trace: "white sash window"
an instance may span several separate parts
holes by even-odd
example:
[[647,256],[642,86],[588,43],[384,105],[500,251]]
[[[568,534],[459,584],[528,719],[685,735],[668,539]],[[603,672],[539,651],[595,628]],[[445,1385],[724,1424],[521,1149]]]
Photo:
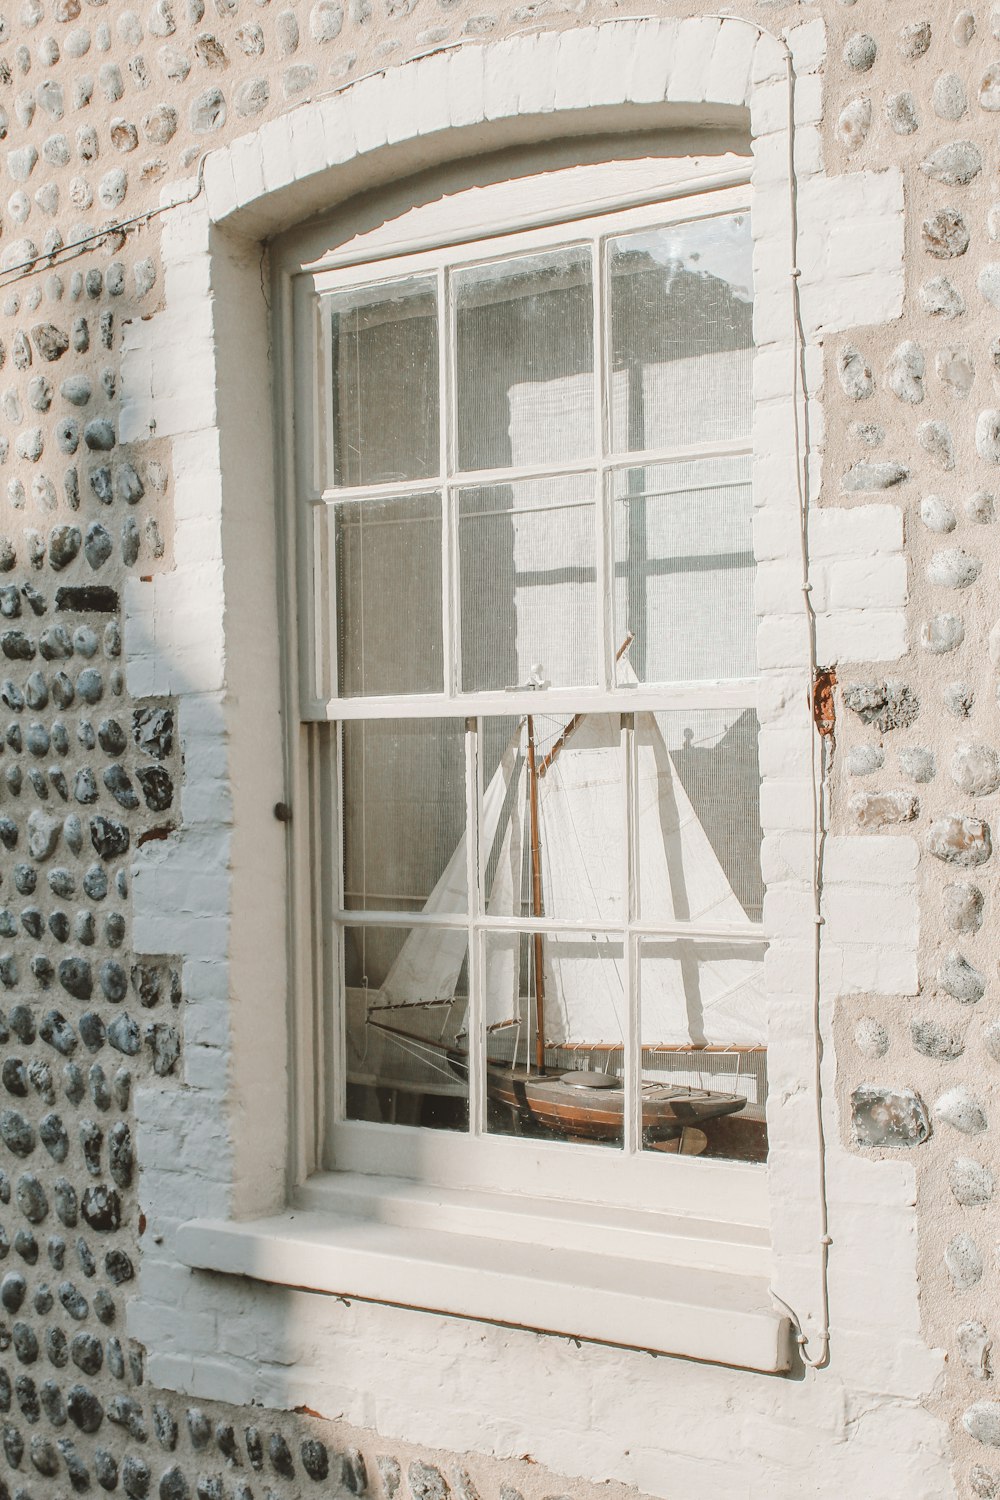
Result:
[[613,206],[607,167],[528,180],[516,229],[492,233],[488,196],[474,190],[318,257],[295,280],[295,475],[292,528],[297,552],[301,787],[307,788],[311,916],[299,969],[313,976],[317,1051],[323,1057],[318,1166],[502,1186],[531,1184],[553,1194],[625,1203],[661,1185],[681,1155],[705,1174],[766,1158],[766,1066],[751,476],[752,279],[748,189],[738,175],[637,193],[634,207]]

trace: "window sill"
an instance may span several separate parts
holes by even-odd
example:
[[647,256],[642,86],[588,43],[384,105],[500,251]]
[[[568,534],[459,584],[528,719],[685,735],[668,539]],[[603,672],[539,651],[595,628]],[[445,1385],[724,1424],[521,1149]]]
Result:
[[769,1248],[760,1229],[641,1210],[616,1215],[613,1225],[585,1205],[445,1190],[340,1172],[311,1181],[297,1206],[277,1216],[250,1221],[197,1220],[180,1227],[177,1244],[181,1260],[194,1270],[234,1274],[282,1286],[410,1307],[772,1373],[788,1371],[792,1347],[789,1321],[775,1309],[768,1291]]

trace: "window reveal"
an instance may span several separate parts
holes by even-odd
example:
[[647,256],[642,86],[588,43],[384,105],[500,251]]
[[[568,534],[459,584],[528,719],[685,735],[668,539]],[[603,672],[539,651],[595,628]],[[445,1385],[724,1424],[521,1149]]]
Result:
[[749,452],[751,332],[749,216],[704,211],[700,217],[631,226],[624,216],[591,235],[505,254],[445,253],[414,275],[373,267],[323,297],[330,393],[314,574],[331,660],[329,679],[343,859],[341,890],[328,896],[342,961],[342,1006],[347,1069],[340,1105],[345,1118],[616,1149],[763,1158],[766,1079]]

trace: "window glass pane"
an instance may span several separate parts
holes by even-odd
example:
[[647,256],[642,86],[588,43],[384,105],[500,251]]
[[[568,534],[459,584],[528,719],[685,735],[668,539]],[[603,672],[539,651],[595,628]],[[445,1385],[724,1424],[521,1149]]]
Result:
[[[767,1088],[765,1007],[763,977],[764,944],[692,938],[671,940],[645,940],[640,946],[639,974],[643,1091],[643,1145],[647,1148],[760,1162],[767,1157],[765,1109]],[[663,1125],[671,1118],[687,1127],[681,1139]]]
[[540,916],[579,921],[619,922],[625,920],[626,828],[620,714],[538,715],[519,720],[487,720],[484,729],[484,812],[482,829],[486,911],[490,916]]
[[[495,1133],[547,1140],[621,1146],[623,1140],[624,1090],[620,1066],[626,1011],[622,942],[592,933],[487,933],[483,981],[483,1011],[488,1130]],[[544,1073],[538,1068],[539,1009],[542,1017]]]
[[440,692],[443,688],[443,660],[441,560],[441,500],[438,494],[336,504],[327,509],[334,528],[332,598],[336,614],[339,696],[349,697],[385,694]]
[[739,710],[699,710],[636,714],[636,814],[638,830],[639,900],[642,921],[684,921],[749,930],[761,920],[763,885],[761,871],[760,776],[758,760],[758,721],[753,709]]
[[593,479],[585,474],[463,489],[458,496],[462,691],[502,689],[532,682],[539,686],[575,685],[595,682],[597,613]]
[[[467,912],[464,724],[457,720],[371,720],[345,722],[342,727],[343,842],[345,908],[433,913]],[[453,971],[442,951],[437,965],[430,963],[434,942],[428,937],[427,966],[415,968],[411,977],[414,989],[440,988],[443,975]],[[416,937],[410,948],[411,956],[422,946]]]
[[623,640],[630,632],[635,638],[616,668],[618,683],[750,677],[756,675],[756,620],[753,601],[752,511],[749,457],[623,468],[613,474],[614,596],[616,640]]
[[432,935],[455,950],[452,955],[456,976],[444,995],[434,993],[432,983],[413,988],[409,978],[420,965],[414,947],[423,947],[431,933],[425,928],[346,927],[344,935],[347,1077],[347,1118],[461,1131],[468,1129],[468,1045],[464,1029],[467,1011],[468,981],[466,935],[440,930]]
[[749,434],[751,415],[752,287],[752,246],[748,213],[741,213],[631,234],[611,241],[608,248],[611,361],[612,444],[616,452],[671,447]]
[[329,298],[332,322],[332,386],[335,483],[340,486],[381,484],[430,477],[439,473],[439,395],[437,296],[435,280],[426,277],[338,293]]
[[590,250],[571,248],[548,254],[523,257],[459,271],[454,278],[457,331],[457,448],[459,469],[472,470],[555,462],[594,452],[593,309]]

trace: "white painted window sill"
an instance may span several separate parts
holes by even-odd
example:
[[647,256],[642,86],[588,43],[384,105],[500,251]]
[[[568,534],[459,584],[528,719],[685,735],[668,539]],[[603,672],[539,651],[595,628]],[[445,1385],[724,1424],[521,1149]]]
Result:
[[182,1261],[195,1270],[235,1274],[277,1285],[404,1306],[773,1373],[789,1369],[792,1343],[789,1321],[774,1306],[768,1290],[770,1251],[765,1234],[759,1229],[644,1210],[616,1211],[612,1222],[588,1205],[448,1190],[395,1180],[340,1173],[312,1179],[294,1206],[281,1215],[251,1221],[197,1220],[180,1227],[177,1244]]

